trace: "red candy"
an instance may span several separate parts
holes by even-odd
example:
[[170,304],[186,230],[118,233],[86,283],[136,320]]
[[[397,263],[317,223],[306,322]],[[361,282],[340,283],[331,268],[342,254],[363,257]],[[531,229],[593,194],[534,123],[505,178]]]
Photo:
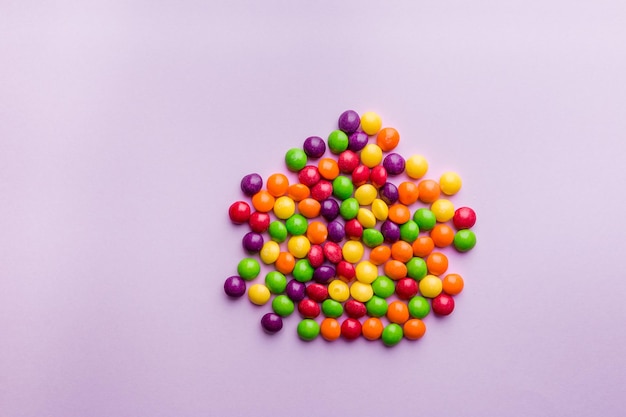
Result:
[[321,310],[319,304],[314,301],[310,299],[305,298],[299,302],[298,306],[298,310],[302,316],[302,317],[307,318],[315,318],[320,315]]
[[351,299],[345,302],[344,307],[346,313],[349,317],[357,319],[363,317],[367,312],[366,305],[361,302]]
[[355,187],[357,187],[366,183],[370,180],[370,168],[366,166],[361,164],[355,168],[352,172],[352,181]]
[[337,277],[347,282],[349,282],[354,279],[356,275],[356,271],[354,265],[342,259],[337,265],[336,269],[336,273]]
[[348,238],[354,240],[360,240],[363,234],[363,228],[357,219],[352,219],[347,222],[344,226],[345,233]]
[[315,184],[311,189],[311,197],[317,201],[321,201],[325,200],[331,196],[333,190],[332,183],[325,180],[321,180]]
[[306,291],[307,296],[312,300],[319,303],[323,302],[324,300],[328,298],[328,291],[327,286],[322,284],[316,283],[312,283],[307,286]]
[[237,201],[230,206],[229,211],[229,216],[232,222],[236,224],[242,224],[249,220],[251,210],[249,205],[245,202],[241,201]]
[[396,288],[396,292],[399,298],[402,299],[407,300],[413,297],[417,294],[418,290],[418,283],[414,279],[410,278],[403,278],[397,281]]
[[323,264],[325,258],[322,246],[318,245],[312,245],[307,256],[309,262],[313,268],[317,268]]
[[269,214],[256,211],[250,215],[248,222],[252,231],[259,233],[265,232],[269,227],[271,220]]
[[386,170],[381,164],[371,169],[370,180],[373,185],[378,188],[382,187],[387,181],[388,176]]
[[339,263],[342,259],[342,248],[337,244],[333,242],[326,242],[323,247],[323,252],[326,259],[327,260],[332,263],[335,264]]
[[341,335],[345,338],[349,340],[353,340],[357,338],[361,335],[362,325],[357,319],[353,318],[347,318],[341,325]]
[[317,167],[315,166],[305,166],[298,174],[298,178],[301,183],[308,187],[312,187],[320,181],[321,176]]
[[432,301],[432,309],[435,314],[442,316],[446,316],[452,313],[454,309],[455,305],[453,297],[445,293],[441,293],[436,297]]
[[474,226],[476,222],[476,215],[473,209],[466,207],[459,207],[455,212],[453,218],[453,222],[455,226],[458,230],[464,229],[468,229]]
[[353,172],[355,168],[359,166],[360,161],[360,157],[354,152],[350,150],[347,150],[338,155],[338,165],[341,172],[349,174]]

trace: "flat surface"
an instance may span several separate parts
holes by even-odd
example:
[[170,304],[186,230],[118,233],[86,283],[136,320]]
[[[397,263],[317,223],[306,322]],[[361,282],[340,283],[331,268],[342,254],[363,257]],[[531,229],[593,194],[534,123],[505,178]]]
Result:
[[[184,1],[0,2],[0,416],[176,416],[305,415],[552,416],[622,415],[626,402],[624,239],[626,228],[623,214],[626,153],[626,7],[622,1],[479,1],[435,2],[209,2]],[[283,171],[283,153],[313,134],[324,136],[335,127],[337,116],[347,108],[376,111],[402,134],[401,154],[423,153],[430,161],[432,177],[450,168],[460,172],[466,184],[456,200],[476,208],[479,244],[471,254],[451,260],[467,281],[453,316],[442,320],[430,318],[425,339],[388,349],[365,341],[305,344],[295,336],[295,316],[286,321],[284,332],[269,338],[257,324],[265,309],[226,299],[221,286],[243,254],[240,244],[241,230],[228,223],[225,210],[239,196],[239,180],[246,173]]]

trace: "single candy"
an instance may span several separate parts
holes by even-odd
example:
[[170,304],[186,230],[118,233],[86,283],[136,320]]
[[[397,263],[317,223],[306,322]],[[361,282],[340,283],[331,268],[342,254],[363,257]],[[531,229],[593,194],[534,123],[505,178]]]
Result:
[[251,173],[243,177],[241,181],[241,189],[246,196],[252,196],[261,190],[263,186],[263,179],[259,174],[255,173]]
[[294,268],[292,272],[293,277],[298,281],[303,282],[307,282],[311,280],[313,276],[315,270],[309,263],[308,259],[299,259],[295,264]]
[[347,300],[350,295],[350,291],[348,285],[344,281],[335,279],[336,280],[331,281],[328,287],[329,296],[333,299],[338,302],[343,302]]
[[319,182],[314,185],[311,189],[311,197],[316,200],[321,202],[321,201],[325,200],[330,197],[333,193],[333,184],[328,181],[324,180],[320,180]]
[[396,288],[396,292],[399,298],[405,300],[409,300],[417,294],[418,290],[418,282],[411,278],[401,278],[397,283]]
[[405,168],[408,176],[413,179],[417,179],[421,178],[425,175],[428,170],[428,163],[426,159],[421,155],[413,155],[406,160]]
[[396,260],[400,261],[404,263],[408,262],[413,256],[413,250],[411,244],[405,241],[400,240],[392,244],[391,249],[391,257]]
[[281,243],[285,241],[288,235],[288,231],[284,223],[278,220],[274,220],[276,221],[271,222],[269,226],[268,232],[272,240],[276,242]]
[[348,149],[353,150],[351,151],[357,152],[363,149],[367,144],[369,139],[367,133],[360,131],[350,134],[349,139]]
[[387,220],[382,223],[381,228],[381,232],[383,236],[385,241],[391,243],[396,242],[400,237],[400,230],[398,225],[389,220]]
[[430,312],[430,305],[428,301],[424,297],[420,296],[415,296],[409,301],[408,306],[409,312],[412,317],[419,319],[426,317]]
[[321,180],[321,176],[319,171],[317,167],[311,165],[308,165],[298,172],[298,180],[304,185],[308,187],[312,187],[316,184]]
[[445,276],[443,280],[443,292],[450,295],[457,295],[463,290],[464,286],[464,282],[461,276],[457,274],[452,273]]
[[434,242],[430,236],[418,236],[418,238],[414,241],[412,245],[415,257],[425,257],[433,251],[434,247]]
[[381,337],[384,327],[380,319],[373,317],[369,317],[362,325],[362,333],[365,338],[370,341],[379,339]]
[[341,325],[341,334],[345,339],[349,340],[353,340],[357,338],[361,335],[361,330],[362,326],[360,322],[356,319],[352,318],[347,318]]
[[224,284],[224,290],[227,295],[231,297],[238,298],[244,295],[246,291],[246,286],[245,282],[241,277],[237,276],[232,276],[227,278]]
[[310,196],[311,192],[309,188],[305,185],[300,183],[296,183],[290,185],[287,191],[287,196],[297,202],[301,201],[305,199]]
[[410,220],[400,226],[400,239],[406,242],[412,243],[418,238],[419,234],[419,227],[414,220]]
[[360,240],[362,236],[363,232],[363,227],[357,219],[351,219],[344,225],[345,233],[347,238],[353,240]]
[[249,300],[254,304],[258,305],[262,305],[266,304],[269,300],[271,296],[270,292],[268,288],[262,284],[254,284],[249,288],[248,293]]
[[402,324],[409,319],[409,311],[407,306],[404,302],[400,301],[394,301],[389,304],[388,309],[386,315],[389,321],[393,323]]
[[299,214],[294,214],[286,220],[285,224],[287,232],[293,236],[298,236],[303,235],[307,232],[308,224],[307,219],[303,216]]
[[372,211],[362,207],[360,207],[357,216],[358,223],[359,222],[363,228],[371,228],[375,227],[377,220]]
[[320,303],[328,298],[328,290],[326,286],[319,283],[312,283],[307,286],[306,291],[308,297],[312,300],[316,302]]
[[432,229],[436,224],[437,220],[433,212],[428,209],[424,208],[419,208],[421,209],[416,210],[413,216],[413,220],[417,223],[420,231],[427,231]]
[[356,300],[364,303],[370,300],[374,294],[373,295],[373,290],[370,284],[366,284],[359,281],[354,281],[350,287],[350,295]]
[[268,334],[273,334],[281,330],[283,326],[283,322],[282,318],[278,315],[274,313],[267,313],[262,317],[261,322],[262,327]]
[[378,193],[378,191],[373,185],[369,184],[363,184],[357,188],[354,194],[354,197],[361,206],[366,206],[371,205],[376,198]]
[[398,144],[400,140],[400,136],[396,129],[388,127],[384,128],[378,133],[376,141],[377,144],[383,151],[388,152],[394,149]]
[[272,271],[265,275],[265,284],[271,292],[275,294],[279,294],[284,292],[287,286],[287,281],[285,275],[277,271]]
[[372,184],[376,187],[380,187],[384,185],[387,181],[388,175],[386,168],[382,165],[377,165],[371,169],[370,176],[370,180]]
[[341,303],[332,299],[326,299],[322,304],[322,310],[323,314],[327,317],[335,318],[340,317],[343,313],[344,309]]
[[248,223],[252,231],[258,233],[262,233],[269,229],[271,219],[269,214],[256,211],[251,214]]
[[306,198],[301,201],[297,205],[299,213],[305,217],[309,219],[319,216],[321,210],[321,206],[320,202],[312,198]]
[[286,196],[281,196],[276,199],[274,204],[273,211],[275,216],[279,219],[287,219],[291,217],[295,212],[296,207],[294,201],[290,198]]
[[381,129],[382,125],[382,119],[377,113],[369,111],[371,112],[366,112],[361,115],[361,127],[366,134],[371,135],[375,135]]
[[237,267],[238,275],[245,280],[249,281],[257,277],[260,272],[260,265],[256,259],[252,258],[244,258],[239,262]]
[[372,203],[372,211],[377,220],[384,221],[388,218],[388,215],[389,209],[387,205],[383,200],[379,199],[375,199]]
[[307,256],[311,245],[310,241],[304,236],[294,236],[289,239],[287,244],[288,250],[294,257],[299,259],[304,258]]
[[342,241],[345,237],[345,230],[344,225],[340,222],[336,220],[330,222],[327,227],[328,231],[328,239],[332,242],[338,242]]
[[422,296],[429,298],[434,298],[442,292],[442,283],[441,279],[436,276],[432,275],[428,275],[421,280],[420,279],[419,286],[419,290]]
[[378,276],[378,267],[369,261],[362,261],[357,264],[356,269],[356,279],[360,282],[370,284],[376,280]]
[[426,262],[428,270],[430,274],[439,276],[443,274],[447,270],[448,266],[448,259],[446,255],[440,252],[433,252],[427,257]]
[[344,220],[350,220],[356,218],[360,205],[356,198],[351,197],[342,201],[340,205],[340,214]]
[[319,335],[320,331],[320,327],[318,323],[312,319],[304,319],[298,324],[297,328],[297,332],[300,338],[305,341],[310,341],[315,339]]
[[267,190],[271,195],[275,197],[279,197],[285,195],[289,187],[289,181],[287,177],[283,174],[279,173],[274,173],[268,177],[266,186]]
[[362,302],[352,299],[345,302],[345,309],[346,313],[349,317],[357,319],[363,317],[367,312],[365,305]]
[[323,338],[328,341],[333,341],[339,338],[341,334],[341,328],[339,322],[334,318],[326,317],[320,325],[320,332]]
[[274,265],[276,270],[284,274],[288,274],[292,272],[295,266],[296,261],[294,256],[288,252],[280,252],[278,257],[276,260]]
[[360,157],[362,164],[369,168],[373,168],[380,164],[383,160],[383,151],[378,145],[370,143],[368,144],[362,149]]
[[332,194],[340,200],[344,200],[348,198],[352,195],[354,188],[350,178],[343,176],[339,176],[333,180],[332,187]]
[[352,172],[352,181],[355,186],[360,186],[367,183],[370,178],[370,169],[366,166],[361,164],[355,168]]
[[266,213],[272,210],[275,202],[275,197],[265,190],[261,190],[252,197],[252,204],[255,209],[259,212]]
[[339,129],[348,134],[355,132],[359,128],[360,124],[360,118],[357,112],[353,110],[345,110],[339,117],[338,121],[338,125]]
[[380,199],[388,205],[395,204],[398,200],[399,195],[397,187],[393,183],[387,182],[379,189]]
[[393,259],[386,262],[383,266],[384,273],[390,278],[394,280],[398,280],[407,276],[407,268],[405,264],[399,261]]
[[229,217],[231,221],[235,224],[242,224],[248,221],[250,217],[251,210],[249,205],[245,202],[241,201],[234,202],[229,208]]
[[356,271],[354,265],[348,261],[342,260],[337,265],[336,273],[337,277],[346,282],[350,282],[354,279],[356,275]]
[[458,230],[465,229],[470,229],[475,225],[476,221],[476,214],[472,208],[466,207],[459,207],[455,212],[453,218],[453,222],[455,226]]
[[[389,247],[384,245],[380,245],[373,248],[370,252],[370,261],[378,266],[383,264],[388,261],[391,255],[391,251]],[[382,234],[380,234],[381,238],[381,244],[383,241]]]
[[448,221],[453,218],[455,212],[453,203],[449,200],[445,199],[439,199],[432,203],[431,208],[432,213],[434,214],[438,222],[442,222],[443,223]]
[[419,194],[418,186],[413,182],[407,181],[403,181],[398,187],[398,201],[403,204],[409,206],[413,204],[417,201]]
[[313,280],[319,283],[324,284],[328,283],[331,279],[335,277],[336,273],[334,267],[327,265],[322,265],[315,270],[313,276]]
[[321,310],[317,302],[310,299],[305,298],[298,303],[298,310],[303,318],[315,318],[320,315]]
[[340,171],[337,163],[334,159],[328,158],[322,158],[318,163],[318,170],[321,176],[327,180],[333,180],[339,175]]
[[405,168],[405,162],[404,158],[400,155],[396,153],[390,153],[385,157],[383,161],[383,165],[389,175],[394,176],[398,175],[404,172]]
[[438,183],[432,180],[427,179],[419,182],[418,187],[418,198],[421,202],[426,203],[431,203],[435,201],[439,198],[440,194],[440,188]]
[[403,327],[404,337],[410,340],[416,340],[422,337],[425,333],[426,327],[422,320],[418,319],[410,319],[405,323]]
[[349,141],[346,133],[340,130],[334,130],[329,134],[328,139],[328,146],[331,152],[335,154],[339,154],[347,149]]
[[324,257],[323,249],[321,245],[315,245],[314,243],[311,247],[307,256],[311,265],[315,268],[320,267],[323,263],[325,258]]
[[278,315],[282,317],[286,317],[290,315],[294,312],[295,308],[293,301],[286,295],[278,295],[273,299],[272,304],[272,308],[274,312]]
[[301,149],[297,148],[293,148],[288,150],[285,156],[285,161],[287,166],[290,171],[297,172],[303,168],[307,163],[307,156],[305,152]]
[[334,242],[328,240],[323,247],[324,256],[326,260],[334,264],[339,263],[342,259],[342,250],[340,246]]
[[321,202],[320,214],[328,221],[332,221],[339,215],[339,211],[340,205],[336,200],[330,198]]
[[400,342],[403,337],[403,329],[399,324],[395,323],[391,323],[385,327],[382,333],[382,337],[383,343],[387,346],[395,346]]
[[314,221],[309,224],[307,229],[306,236],[311,244],[322,244],[327,238],[328,234],[328,230],[326,224],[322,222],[318,221]]
[[409,260],[406,264],[407,270],[407,276],[411,278],[419,281],[427,275],[428,270],[426,262],[419,256],[415,256]]
[[342,254],[344,259],[349,262],[354,263],[359,262],[363,256],[364,252],[363,245],[358,241],[348,241],[343,245],[342,250]]
[[472,249],[476,244],[476,237],[473,231],[468,229],[463,229],[456,232],[453,243],[455,248],[460,252],[466,252]]
[[450,315],[453,311],[455,306],[454,299],[449,295],[442,293],[433,299],[432,303],[432,307],[433,311],[436,315],[445,316]]
[[263,248],[264,242],[263,236],[261,234],[253,232],[249,232],[245,234],[242,240],[242,246],[246,251],[254,253],[259,252]]
[[373,248],[383,243],[384,237],[382,233],[376,229],[368,228],[369,229],[364,229],[362,237],[363,243],[370,248]]
[[313,159],[320,158],[324,154],[326,150],[326,146],[325,142],[322,138],[315,136],[311,136],[304,140],[303,149],[307,156]]
[[394,294],[395,290],[395,284],[393,280],[384,275],[381,275],[376,278],[372,284],[372,287],[375,295],[382,298],[387,298]]
[[288,297],[292,300],[296,302],[302,300],[305,296],[306,287],[305,284],[298,281],[294,279],[295,280],[290,280],[287,284],[286,289],[286,293]]
[[354,152],[350,150],[346,150],[339,154],[337,163],[341,172],[348,174],[351,174],[354,170],[354,169],[358,167],[360,163],[360,159],[358,155]]
[[385,315],[388,309],[388,304],[385,299],[378,296],[374,295],[366,304],[367,311],[370,316],[375,317],[381,317]]
[[457,193],[461,189],[462,181],[460,177],[457,173],[453,172],[447,172],[442,174],[439,182],[441,190],[444,194],[449,195],[453,195]]
[[430,236],[434,243],[434,245],[441,248],[446,247],[453,243],[455,235],[454,231],[451,227],[446,224],[437,224],[430,232]]

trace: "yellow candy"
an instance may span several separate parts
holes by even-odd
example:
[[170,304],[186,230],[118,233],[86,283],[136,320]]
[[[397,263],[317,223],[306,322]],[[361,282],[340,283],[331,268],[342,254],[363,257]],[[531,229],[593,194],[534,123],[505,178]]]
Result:
[[407,174],[410,178],[417,179],[422,178],[426,173],[428,169],[428,163],[426,159],[421,155],[413,155],[407,159],[405,163],[405,169]]
[[431,208],[432,213],[435,215],[437,221],[443,223],[453,218],[455,211],[453,203],[449,200],[445,199],[439,199],[432,203]]
[[294,236],[289,239],[287,246],[289,252],[296,258],[304,258],[308,255],[311,245],[310,241],[304,236]]
[[339,302],[343,302],[347,300],[350,295],[350,291],[347,283],[343,281],[337,279],[332,281],[331,281],[328,287],[329,296],[334,300]]
[[371,184],[365,184],[358,187],[355,192],[354,197],[358,202],[362,206],[367,206],[371,204],[377,196],[378,192],[376,188]]
[[342,253],[343,257],[347,262],[354,263],[360,261],[363,256],[364,252],[364,248],[362,244],[358,241],[351,240],[345,243],[342,248]]
[[269,300],[271,295],[269,289],[265,285],[261,284],[254,284],[249,288],[248,293],[248,297],[250,301],[254,304],[258,305],[262,305],[266,304]]
[[352,282],[350,289],[350,295],[356,300],[364,303],[368,301],[372,298],[373,294],[373,290],[370,284],[366,284],[359,281]]
[[360,282],[367,284],[371,284],[378,276],[378,269],[376,265],[369,261],[362,261],[357,264],[355,269],[356,275],[356,279]]
[[278,219],[287,219],[292,216],[295,212],[296,205],[294,201],[290,198],[286,196],[281,196],[275,200],[273,208],[274,213]]
[[264,243],[259,255],[262,262],[269,265],[274,263],[277,259],[280,253],[280,247],[278,243],[274,241],[268,241]]
[[365,228],[371,228],[375,227],[377,219],[371,211],[365,208],[359,208],[357,216],[357,219],[361,225]]
[[377,220],[384,221],[387,219],[388,215],[388,207],[386,203],[382,200],[380,199],[375,199],[372,203],[372,211]]
[[378,165],[382,162],[383,156],[383,151],[378,145],[374,144],[367,144],[362,150],[360,155],[362,164],[368,167],[372,168]]
[[361,127],[364,132],[369,135],[374,135],[379,132],[382,126],[382,119],[377,113],[373,112],[366,112],[362,114],[360,119],[361,123]]
[[442,282],[440,278],[436,276],[432,275],[426,275],[419,283],[419,291],[422,296],[429,298],[433,298],[437,296],[441,293],[442,289]]
[[454,195],[460,190],[462,185],[462,181],[460,177],[457,173],[453,172],[447,172],[441,175],[439,183],[441,190],[444,194],[449,195]]

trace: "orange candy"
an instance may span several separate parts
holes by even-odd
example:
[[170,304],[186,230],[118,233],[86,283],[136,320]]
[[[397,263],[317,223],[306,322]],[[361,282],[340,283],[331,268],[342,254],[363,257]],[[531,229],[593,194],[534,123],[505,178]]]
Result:
[[380,130],[378,134],[376,139],[376,143],[384,152],[388,152],[394,149],[398,145],[400,138],[399,134],[396,129],[388,127]]
[[255,209],[260,212],[265,213],[269,212],[273,209],[275,201],[275,197],[265,190],[261,190],[252,197],[252,204]]
[[434,245],[441,248],[449,246],[453,242],[455,233],[451,227],[446,224],[441,223],[436,225],[430,232],[430,235],[434,243]]
[[388,218],[396,224],[401,225],[409,221],[411,216],[410,211],[408,207],[402,204],[394,204],[389,207],[388,212]]
[[420,257],[426,257],[431,253],[434,248],[434,244],[433,239],[429,236],[420,236],[413,242],[412,247],[414,255]]
[[384,264],[384,271],[385,275],[394,280],[398,280],[407,276],[407,268],[405,264],[400,261],[391,259]]
[[323,243],[326,239],[328,235],[328,231],[326,225],[319,221],[312,221],[308,226],[306,234],[307,237],[312,244],[319,244]]
[[321,335],[325,340],[329,341],[333,341],[339,338],[341,334],[341,327],[339,323],[336,319],[332,318],[325,318],[320,325],[320,331]]
[[428,180],[422,180],[418,185],[418,196],[419,200],[425,203],[431,203],[435,201],[439,198],[441,192],[439,184],[436,181],[427,179]]
[[418,186],[414,183],[409,181],[406,181],[401,183],[398,187],[399,202],[405,205],[409,206],[413,204],[417,201],[419,194],[419,190]]
[[404,263],[408,262],[413,256],[413,249],[411,245],[407,242],[401,240],[392,244],[391,249],[391,257],[394,259]]
[[418,319],[410,319],[404,323],[403,330],[404,335],[407,339],[412,340],[416,340],[422,337],[425,333],[426,327],[422,320]]
[[391,255],[391,249],[387,246],[381,245],[372,249],[370,252],[369,261],[378,266],[383,264],[388,261]]
[[316,217],[320,214],[321,206],[320,202],[312,198],[305,198],[298,203],[298,211],[305,217],[310,219]]
[[318,171],[322,177],[328,180],[333,180],[338,176],[340,172],[339,167],[337,163],[334,159],[328,158],[322,158],[318,163]]
[[398,301],[394,301],[389,304],[387,313],[387,317],[391,323],[404,324],[409,318],[409,311],[407,306],[404,302]]
[[287,195],[293,200],[297,202],[301,201],[310,196],[310,189],[305,185],[300,183],[296,183],[289,186],[287,191]]
[[281,272],[283,274],[288,274],[292,272],[295,266],[295,258],[291,253],[287,252],[280,252],[278,257],[274,264],[277,271]]
[[438,276],[442,275],[447,270],[448,266],[448,258],[443,253],[439,252],[433,252],[427,257],[426,262],[427,267],[430,274]]
[[373,317],[369,317],[362,325],[362,333],[364,337],[368,340],[376,340],[380,338],[382,334],[384,327],[380,319]]
[[276,173],[268,177],[266,186],[267,190],[271,195],[275,197],[279,197],[285,195],[289,187],[289,180],[284,174]]
[[443,280],[443,290],[446,294],[453,295],[457,295],[463,290],[464,286],[464,282],[461,276],[457,274],[452,273],[445,276]]

